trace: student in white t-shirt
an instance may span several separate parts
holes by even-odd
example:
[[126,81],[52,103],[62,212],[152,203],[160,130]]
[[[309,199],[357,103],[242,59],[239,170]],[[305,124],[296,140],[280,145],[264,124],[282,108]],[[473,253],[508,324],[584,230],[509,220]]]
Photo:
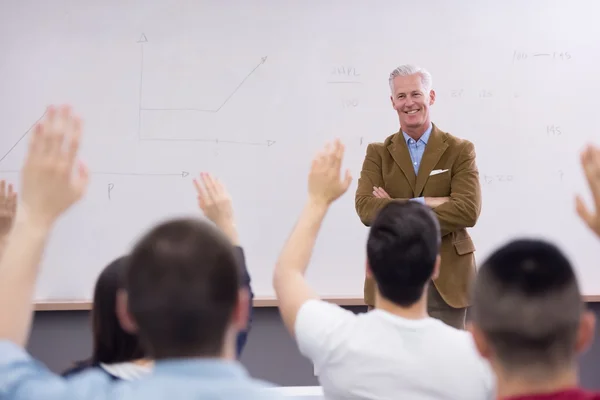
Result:
[[318,295],[308,286],[304,276],[320,226],[331,203],[347,191],[351,181],[350,173],[341,178],[340,169],[345,147],[337,141],[314,158],[309,178],[309,196],[303,211],[280,256],[274,275],[274,285],[284,323],[295,338],[302,354],[312,361],[327,399],[409,399],[413,400],[430,399],[480,400],[494,398],[494,377],[489,365],[479,356],[469,333],[451,327],[427,315],[427,288],[430,281],[439,272],[440,225],[429,208],[416,202],[392,202],[381,210],[371,227],[367,244],[367,273],[374,277],[378,287],[376,310],[357,315],[340,307],[320,300]]

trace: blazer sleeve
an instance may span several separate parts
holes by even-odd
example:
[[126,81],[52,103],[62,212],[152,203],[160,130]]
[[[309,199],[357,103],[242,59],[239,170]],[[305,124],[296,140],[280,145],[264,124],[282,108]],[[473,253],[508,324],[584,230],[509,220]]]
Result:
[[[366,154],[358,182],[358,186],[355,195],[355,209],[362,223],[366,226],[370,226],[380,209],[393,200],[377,198],[372,194],[374,187],[385,187],[382,171],[382,158],[379,152],[376,144],[371,143],[367,147]],[[392,199],[395,201],[407,201],[410,199]]]
[[438,218],[440,225],[442,237],[458,230],[471,227],[475,225],[480,215],[482,198],[478,169],[476,165],[476,154],[474,145],[467,140],[456,161],[451,182],[451,192],[449,201],[435,208],[434,211]]

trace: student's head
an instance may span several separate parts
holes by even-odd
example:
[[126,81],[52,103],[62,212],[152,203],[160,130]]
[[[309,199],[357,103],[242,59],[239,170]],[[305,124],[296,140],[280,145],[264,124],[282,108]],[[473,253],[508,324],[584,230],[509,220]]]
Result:
[[503,246],[493,253],[481,267],[473,291],[473,312],[471,329],[480,353],[489,360],[496,372],[505,376],[517,376],[521,379],[537,380],[551,377],[573,367],[577,353],[583,351],[592,340],[595,321],[592,313],[585,311],[574,270],[563,253],[553,245],[540,240],[516,240]]
[[94,364],[99,363],[111,364],[130,361],[143,358],[144,354],[136,336],[123,330],[116,315],[116,302],[117,292],[122,288],[127,262],[127,257],[120,257],[109,264],[101,273],[96,282],[94,293],[92,315],[93,345],[93,353],[90,362]]
[[429,281],[437,276],[440,261],[439,254],[441,240],[439,224],[433,212],[426,206],[416,202],[390,202],[380,210],[372,224],[368,235],[367,248],[368,274],[372,276],[376,282],[380,295],[387,300],[401,307],[409,307],[421,300]]
[[149,232],[136,244],[131,252],[125,282],[125,290],[119,295],[119,314],[123,325],[128,331],[137,332],[150,357],[157,359],[193,357],[222,357],[235,358],[235,338],[239,330],[244,329],[247,319],[249,295],[245,289],[240,289],[240,270],[232,244],[226,236],[212,224],[199,220],[177,219],[160,224]]

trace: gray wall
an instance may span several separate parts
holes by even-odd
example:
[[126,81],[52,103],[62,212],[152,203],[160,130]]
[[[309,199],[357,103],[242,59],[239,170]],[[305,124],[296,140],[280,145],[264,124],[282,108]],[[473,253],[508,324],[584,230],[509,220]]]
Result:
[[[257,308],[255,311],[253,328],[241,360],[254,377],[266,380],[283,386],[296,386],[319,385],[313,373],[311,364],[299,354],[297,348],[284,328],[276,308]],[[89,313],[84,311],[72,312],[40,312],[36,313],[30,341],[28,347],[33,356],[37,358],[53,370],[58,372],[68,367],[72,362],[89,356],[91,348],[89,321]],[[600,350],[600,328],[596,337],[596,344],[581,358],[581,380],[584,387],[591,389],[600,389]],[[590,304],[589,307],[600,317],[600,304]],[[356,312],[364,312],[364,307],[349,308]]]

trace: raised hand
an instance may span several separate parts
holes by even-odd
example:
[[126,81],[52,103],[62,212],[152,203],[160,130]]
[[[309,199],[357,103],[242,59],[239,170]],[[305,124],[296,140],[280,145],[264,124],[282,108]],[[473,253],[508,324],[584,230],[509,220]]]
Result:
[[600,148],[593,146],[589,146],[581,153],[581,163],[584,170],[587,181],[592,194],[594,206],[595,210],[589,210],[585,204],[581,196],[577,194],[576,201],[576,209],[580,217],[588,226],[588,227],[600,237]]
[[13,184],[7,184],[5,180],[1,180],[0,183],[0,240],[8,235],[12,227],[17,209],[17,193],[13,189]]
[[209,173],[201,173],[199,179],[194,179],[194,183],[198,196],[198,205],[208,219],[209,219],[227,235],[235,246],[239,243],[238,235],[236,227],[231,198],[228,192],[218,179],[213,178]]
[[349,170],[346,170],[345,174],[342,179],[341,172],[341,166],[343,159],[345,147],[339,140],[335,140],[333,144],[327,144],[324,150],[318,153],[313,160],[308,182],[309,196],[314,201],[328,205],[345,193],[351,184],[352,178]]
[[44,118],[34,128],[28,152],[21,176],[22,183],[21,196],[21,211],[29,218],[38,223],[49,227],[64,212],[71,206],[81,199],[87,188],[89,178],[86,167],[81,163],[77,163],[76,159],[79,149],[81,133],[81,122],[79,118],[74,116],[69,106],[49,106]]

